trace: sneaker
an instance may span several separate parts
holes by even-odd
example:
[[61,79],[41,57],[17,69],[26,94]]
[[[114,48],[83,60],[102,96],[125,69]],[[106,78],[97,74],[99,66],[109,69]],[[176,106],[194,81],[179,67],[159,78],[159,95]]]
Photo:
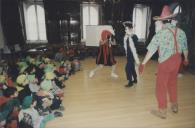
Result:
[[55,111],[54,114],[55,117],[62,117],[63,115],[61,112]]
[[172,112],[174,113],[178,113],[178,104],[172,104],[171,107]]
[[164,110],[151,110],[151,114],[162,119],[166,119],[166,111]]
[[178,73],[177,77],[179,78],[183,77],[183,74],[182,73]]
[[64,106],[61,106],[57,109],[60,111],[64,111],[65,109],[65,107]]
[[132,81],[134,82],[133,83],[137,84],[137,79],[136,79]]
[[115,73],[111,73],[111,77],[116,78],[118,78],[118,75]]
[[89,76],[91,78],[95,75],[94,71],[90,71]]
[[126,86],[125,84],[125,87],[132,87],[133,86],[133,82],[129,82]]

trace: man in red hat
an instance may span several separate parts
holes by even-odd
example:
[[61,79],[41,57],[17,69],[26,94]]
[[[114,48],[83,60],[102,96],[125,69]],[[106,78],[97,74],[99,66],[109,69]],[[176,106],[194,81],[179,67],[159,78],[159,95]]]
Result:
[[116,68],[116,62],[114,58],[114,56],[112,50],[112,43],[111,36],[113,35],[110,31],[106,30],[103,30],[101,34],[101,38],[99,47],[98,52],[98,54],[96,60],[97,67],[90,71],[89,77],[91,78],[92,77],[95,75],[95,72],[104,66],[112,66],[111,77],[116,78],[118,78],[118,76],[115,72]]
[[177,89],[177,76],[181,61],[181,55],[183,52],[184,56],[184,62],[183,60],[184,65],[188,65],[188,52],[187,41],[186,36],[184,31],[174,25],[170,24],[172,18],[176,17],[176,14],[172,14],[170,10],[169,6],[165,5],[163,8],[161,15],[153,18],[155,20],[159,23],[156,24],[158,24],[156,33],[149,44],[147,48],[148,51],[142,63],[140,64],[139,69],[139,73],[142,74],[144,70],[145,65],[156,51],[158,50],[159,54],[158,62],[159,62],[157,69],[156,86],[156,96],[158,103],[158,110],[152,110],[151,113],[156,116],[161,118],[164,119],[166,118],[167,106],[167,93],[169,97],[169,101],[171,102],[171,109],[173,113],[178,113]]

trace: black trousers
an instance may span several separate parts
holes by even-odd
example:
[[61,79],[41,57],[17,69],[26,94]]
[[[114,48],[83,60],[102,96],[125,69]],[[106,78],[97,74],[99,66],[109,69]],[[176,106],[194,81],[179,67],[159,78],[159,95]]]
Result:
[[137,76],[135,68],[135,64],[133,58],[132,58],[129,56],[127,56],[127,63],[125,68],[127,80],[129,80],[129,82],[132,82],[132,80],[137,80]]

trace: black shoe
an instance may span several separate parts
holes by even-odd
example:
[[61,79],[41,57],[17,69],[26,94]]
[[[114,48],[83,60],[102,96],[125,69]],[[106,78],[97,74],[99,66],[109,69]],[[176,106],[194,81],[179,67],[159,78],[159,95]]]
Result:
[[132,87],[133,86],[133,82],[129,82],[126,86],[125,84],[125,87]]
[[133,83],[137,84],[137,79],[136,79],[132,81],[134,82]]

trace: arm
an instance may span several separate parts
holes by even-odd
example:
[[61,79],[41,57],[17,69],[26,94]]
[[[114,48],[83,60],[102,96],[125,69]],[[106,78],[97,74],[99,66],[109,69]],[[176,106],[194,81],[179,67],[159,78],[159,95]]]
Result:
[[149,61],[152,56],[157,50],[159,46],[159,42],[158,38],[159,40],[159,36],[157,33],[153,38],[151,42],[150,43],[147,48],[148,50],[148,51],[143,61],[139,66],[139,74],[142,74],[144,70],[145,64]]
[[152,52],[148,51],[143,61],[139,66],[138,71],[139,69],[139,74],[142,74],[144,70],[145,64],[149,61],[153,54]]
[[161,40],[160,40],[162,36],[162,34],[158,32],[159,33],[155,34],[148,46],[147,49],[148,51],[142,63],[143,64],[145,65],[150,59],[157,50],[159,49]]
[[21,110],[18,115],[18,118],[19,122],[24,118],[23,111],[24,110]]
[[184,54],[184,60],[187,60],[188,62],[188,50],[187,50],[183,52]]
[[184,60],[183,63],[186,67],[189,63],[188,56],[188,50],[187,50],[183,52],[184,56]]
[[183,56],[184,54],[184,59],[183,63],[186,67],[189,63],[188,56],[188,50],[187,39],[186,35],[184,31],[181,31],[181,33],[178,33],[181,35],[177,38],[180,38],[178,39],[182,41],[180,42],[182,42],[180,47],[182,48]]
[[103,45],[105,44],[107,40],[100,40],[100,43],[98,44]]
[[149,61],[153,54],[152,52],[148,51],[142,63],[144,65]]

